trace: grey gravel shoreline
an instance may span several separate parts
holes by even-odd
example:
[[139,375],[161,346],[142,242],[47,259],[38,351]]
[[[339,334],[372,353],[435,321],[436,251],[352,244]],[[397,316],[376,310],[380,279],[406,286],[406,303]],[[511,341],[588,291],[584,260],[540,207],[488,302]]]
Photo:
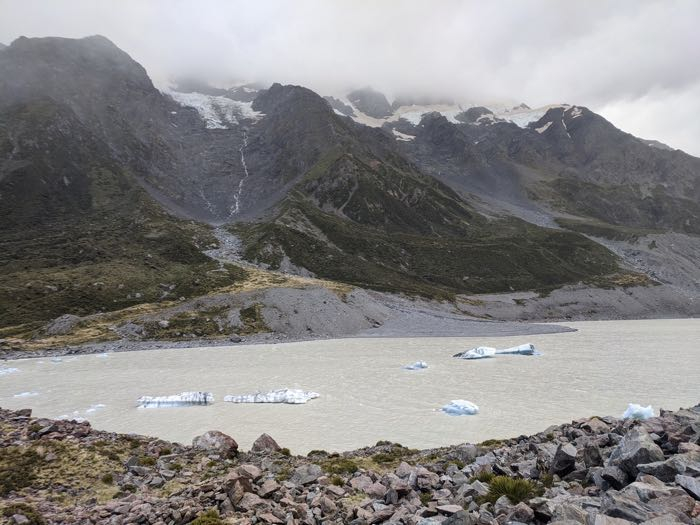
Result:
[[443,326],[432,331],[420,324],[411,326],[409,321],[392,320],[385,325],[351,335],[311,335],[305,336],[270,333],[257,334],[245,337],[235,337],[224,339],[195,339],[182,341],[154,340],[143,341],[121,340],[45,349],[33,351],[19,350],[0,350],[0,360],[11,360],[93,354],[168,349],[187,349],[209,347],[290,343],[309,341],[328,341],[347,338],[456,337],[504,337],[518,335],[522,336],[572,332],[576,329],[552,323],[509,322],[460,320],[459,325]]

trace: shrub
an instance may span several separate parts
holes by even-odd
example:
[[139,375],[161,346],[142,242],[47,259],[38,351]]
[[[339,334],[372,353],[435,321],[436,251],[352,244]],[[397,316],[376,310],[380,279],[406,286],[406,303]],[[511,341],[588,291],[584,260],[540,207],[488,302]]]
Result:
[[421,493],[419,496],[421,503],[425,506],[427,506],[432,499],[432,495],[430,493],[424,492],[426,493]]
[[35,451],[31,450],[22,450],[18,447],[9,447],[4,449],[0,450],[0,497],[7,496],[10,492],[20,490],[32,484],[36,477],[36,470],[40,467],[41,459]]
[[156,459],[152,457],[148,456],[143,456],[139,458],[139,464],[143,466],[152,466],[156,464]]
[[341,487],[345,485],[343,478],[338,475],[333,475],[330,479],[331,484],[337,486]]
[[352,459],[346,458],[333,458],[322,462],[320,466],[327,472],[330,474],[352,474],[358,470],[358,466]]
[[210,510],[199,515],[194,521],[190,522],[190,525],[224,525],[224,523],[219,516],[218,512],[215,510]]
[[535,484],[528,480],[522,479],[512,478],[505,476],[495,476],[489,483],[489,493],[483,497],[483,501],[487,501],[494,504],[501,496],[507,496],[511,503],[516,504],[530,499],[536,496],[538,492],[538,488]]
[[291,456],[291,452],[290,452],[289,448],[284,447],[279,450],[279,453],[285,456]]
[[114,480],[113,474],[111,473],[107,473],[101,477],[101,481],[105,484],[109,485],[113,484]]
[[25,525],[45,525],[45,521],[41,515],[31,506],[23,503],[15,503],[4,508],[2,512],[3,516],[10,518],[16,514],[23,515],[29,520]]

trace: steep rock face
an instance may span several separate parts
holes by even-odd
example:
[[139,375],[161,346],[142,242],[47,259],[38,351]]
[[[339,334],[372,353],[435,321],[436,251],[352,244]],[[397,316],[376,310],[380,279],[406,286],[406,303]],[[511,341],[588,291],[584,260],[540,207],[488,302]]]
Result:
[[645,142],[619,130],[600,116],[583,107],[559,106],[550,108],[542,117],[523,128],[506,121],[481,122],[477,120],[486,113],[475,108],[469,118],[466,111],[456,117],[465,124],[453,124],[439,114],[424,115],[421,124],[403,132],[416,135],[415,140],[401,142],[402,150],[426,172],[438,178],[460,192],[471,193],[494,202],[504,202],[556,214],[562,212],[620,227],[642,230],[671,230],[695,234],[700,233],[700,160],[681,152],[649,147]]
[[368,87],[361,89],[355,90],[347,95],[350,102],[361,111],[370,117],[379,118],[383,118],[392,115],[392,107],[384,95]]
[[235,190],[239,181],[244,175],[238,154],[243,138],[241,130],[208,130],[195,110],[181,106],[155,88],[143,68],[103,36],[95,36],[76,40],[61,38],[19,38],[0,55],[0,111],[18,104],[31,104],[38,100],[50,99],[70,109],[85,128],[106,145],[114,161],[129,169],[152,195],[180,214],[205,219],[227,219]]

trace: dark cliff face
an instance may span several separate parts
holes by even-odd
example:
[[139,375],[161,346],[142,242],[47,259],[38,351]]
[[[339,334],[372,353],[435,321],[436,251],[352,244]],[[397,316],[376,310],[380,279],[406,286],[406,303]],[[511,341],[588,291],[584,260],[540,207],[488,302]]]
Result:
[[390,116],[393,112],[392,108],[385,96],[385,95],[368,87],[353,91],[347,95],[349,101],[365,114],[375,118],[382,118]]

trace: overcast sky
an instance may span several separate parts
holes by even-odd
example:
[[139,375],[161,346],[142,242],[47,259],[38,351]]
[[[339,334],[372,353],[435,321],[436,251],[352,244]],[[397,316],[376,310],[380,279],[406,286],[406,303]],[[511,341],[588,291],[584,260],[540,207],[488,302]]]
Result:
[[615,125],[640,137],[656,139],[700,156],[700,0],[589,0],[577,2],[560,0],[503,0],[499,1],[429,0],[249,0],[0,0],[0,42],[7,44],[20,35],[79,37],[102,33],[144,65],[158,84],[174,74],[194,72],[222,82],[234,79],[304,84],[324,94],[341,92],[350,87],[371,85],[391,97],[403,93],[446,95],[473,102],[523,101],[532,106],[564,102],[587,106],[609,118]]

